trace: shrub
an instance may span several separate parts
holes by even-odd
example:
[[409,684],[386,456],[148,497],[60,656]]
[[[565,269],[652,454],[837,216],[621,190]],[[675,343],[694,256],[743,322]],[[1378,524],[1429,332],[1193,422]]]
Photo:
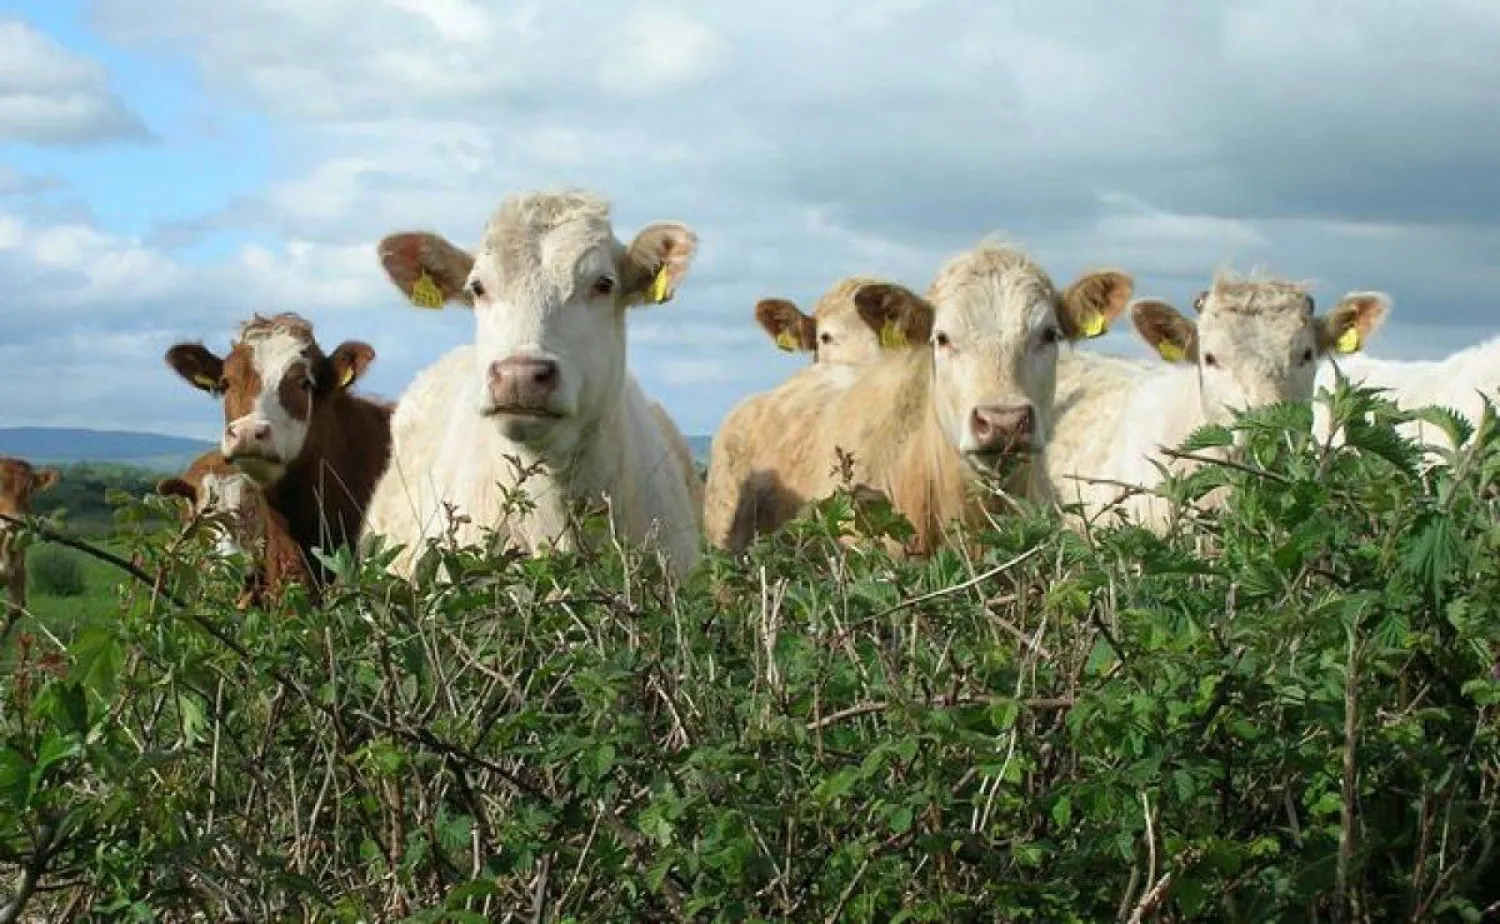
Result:
[[78,553],[55,545],[41,545],[30,551],[27,562],[27,568],[31,588],[34,592],[55,597],[81,597],[86,591],[86,582],[83,568],[78,558]]
[[[345,584],[317,610],[293,599],[284,613],[233,613],[234,577],[204,565],[200,545],[143,539],[136,553],[180,607],[148,585],[125,595],[121,618],[87,632],[64,654],[32,645],[0,696],[0,858],[36,907],[160,919],[489,921],[507,914],[546,920],[1478,920],[1500,900],[1496,843],[1500,750],[1493,640],[1500,636],[1500,445],[1491,416],[1454,451],[1427,464],[1391,428],[1400,415],[1368,393],[1342,390],[1331,401],[1349,444],[1335,450],[1307,438],[1307,408],[1273,408],[1240,419],[1245,453],[1232,465],[1210,465],[1164,488],[1184,505],[1181,527],[1160,538],[1128,525],[1063,531],[1049,511],[1025,511],[975,535],[982,552],[903,562],[838,541],[847,522],[875,535],[903,528],[889,510],[838,495],[737,560],[717,554],[680,587],[654,561],[621,549],[530,559],[499,550],[431,551],[414,588],[381,574],[381,553],[340,569]],[[1207,427],[1186,444],[1196,454],[1229,444],[1231,430]],[[1223,509],[1194,512],[1207,493],[1227,490]]]

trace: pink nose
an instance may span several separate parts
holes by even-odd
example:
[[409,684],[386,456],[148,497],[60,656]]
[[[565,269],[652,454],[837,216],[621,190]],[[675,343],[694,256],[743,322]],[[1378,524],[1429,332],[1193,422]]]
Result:
[[240,449],[265,446],[270,443],[272,432],[269,424],[261,422],[237,422],[229,425],[226,429],[227,442],[232,449]]
[[491,394],[497,405],[527,408],[542,407],[556,390],[560,380],[559,365],[554,360],[529,357],[510,357],[491,364],[489,371]]
[[975,408],[971,413],[969,426],[979,449],[984,451],[1001,450],[1026,445],[1032,437],[1035,424],[1035,415],[1031,404],[1010,406],[987,406]]

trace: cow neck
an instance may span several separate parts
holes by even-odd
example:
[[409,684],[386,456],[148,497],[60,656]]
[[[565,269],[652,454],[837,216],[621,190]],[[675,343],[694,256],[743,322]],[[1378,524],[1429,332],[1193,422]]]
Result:
[[[368,439],[368,429],[359,418],[376,416],[381,410],[377,404],[339,392],[319,404],[309,428],[309,438],[302,451],[266,495],[270,505],[289,521],[299,543],[305,547],[320,541],[323,522],[334,530],[338,545],[357,540],[360,514],[368,502],[378,471],[354,456],[362,448],[373,454],[379,451],[376,446],[360,447],[350,446],[350,433]],[[298,516],[298,511],[313,515]]]

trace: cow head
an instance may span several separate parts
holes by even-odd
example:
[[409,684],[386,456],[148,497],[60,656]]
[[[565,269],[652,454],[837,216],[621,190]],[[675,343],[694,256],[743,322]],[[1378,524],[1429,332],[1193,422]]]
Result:
[[781,349],[796,352],[812,352],[816,363],[862,365],[876,358],[883,344],[860,315],[853,297],[863,286],[881,282],[871,277],[855,276],[840,280],[820,297],[811,315],[805,314],[792,302],[777,298],[762,299],[756,306],[755,315],[757,322]]
[[393,282],[415,303],[431,308],[451,301],[475,309],[476,322],[474,395],[479,413],[493,420],[508,438],[535,445],[566,446],[588,430],[624,385],[626,356],[625,311],[632,306],[670,301],[686,273],[697,248],[696,234],[684,224],[668,222],[649,224],[626,246],[613,233],[608,202],[585,192],[532,193],[505,199],[487,226],[478,252],[473,257],[433,233],[400,233],[387,236],[379,245],[380,260]]
[[1162,301],[1143,299],[1132,305],[1132,320],[1140,336],[1167,362],[1196,365],[1201,383],[1200,396],[1207,422],[1226,423],[1234,412],[1286,401],[1309,401],[1313,395],[1318,360],[1332,354],[1357,353],[1380,326],[1391,308],[1391,298],[1381,292],[1349,292],[1326,316],[1315,316],[1314,301],[1303,285],[1279,280],[1249,281],[1221,277],[1195,299],[1196,323]]
[[1026,457],[1045,449],[1050,432],[1059,345],[1102,334],[1129,301],[1133,284],[1130,276],[1114,271],[1085,274],[1060,294],[1044,271],[1015,247],[988,243],[951,258],[940,271],[925,300],[899,286],[880,284],[865,286],[854,296],[860,313],[884,344],[931,343],[934,411],[944,435],[972,469],[992,471],[1007,457]]
[[285,313],[270,317],[255,316],[243,325],[227,356],[222,358],[198,343],[184,343],[173,346],[166,354],[166,362],[191,385],[224,400],[225,425],[220,448],[225,458],[264,486],[273,485],[303,452],[320,410],[360,378],[376,355],[374,349],[361,341],[345,341],[328,357],[317,344],[310,324],[295,314]]
[[[59,480],[59,473],[52,469],[36,469],[29,463],[20,459],[0,457],[0,515],[19,517],[29,514],[33,496],[54,486]],[[10,524],[0,521],[0,530],[6,530]]]
[[239,554],[251,560],[263,550],[268,512],[268,503],[263,492],[249,475],[239,472],[222,470],[203,473],[197,484],[180,477],[164,479],[157,484],[156,491],[161,495],[182,497],[190,503],[189,515],[212,516],[218,521],[215,525],[216,547],[221,555]]

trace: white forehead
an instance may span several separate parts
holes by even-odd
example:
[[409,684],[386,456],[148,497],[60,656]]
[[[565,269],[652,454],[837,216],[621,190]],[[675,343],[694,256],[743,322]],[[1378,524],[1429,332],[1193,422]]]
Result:
[[1021,335],[1038,326],[1055,321],[1058,296],[1049,276],[1017,246],[997,242],[987,242],[954,257],[943,265],[929,290],[929,298],[936,311],[936,321],[938,325],[986,329],[996,333]]
[[1198,321],[1200,341],[1222,349],[1230,347],[1250,352],[1281,351],[1303,343],[1314,335],[1314,320],[1303,284],[1277,280],[1226,282],[1220,279],[1206,295]]
[[476,256],[475,271],[493,273],[503,286],[568,285],[580,271],[604,271],[612,267],[619,248],[611,227],[611,206],[607,200],[586,192],[550,192],[507,198],[489,220]]
[[260,379],[263,390],[274,390],[292,369],[301,364],[310,376],[312,371],[304,351],[308,345],[305,338],[285,328],[278,327],[268,330],[257,330],[249,332],[242,336],[242,343],[251,351],[251,363]]
[[250,477],[242,473],[225,474],[209,473],[202,477],[199,501],[199,508],[205,510],[234,511],[246,509],[253,501],[253,492],[257,490]]

